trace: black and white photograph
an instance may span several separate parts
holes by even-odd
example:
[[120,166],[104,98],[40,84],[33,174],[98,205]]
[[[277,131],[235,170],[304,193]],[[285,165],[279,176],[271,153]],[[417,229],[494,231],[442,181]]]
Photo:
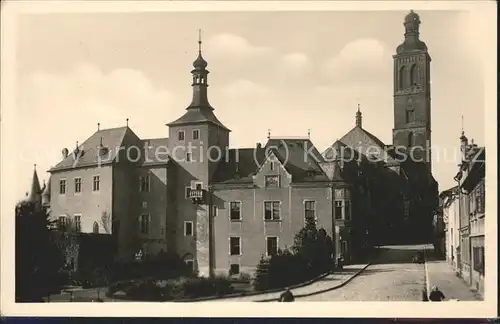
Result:
[[[160,316],[225,314],[268,317],[284,309],[294,316],[359,316],[378,312],[387,316],[495,317],[497,300],[496,119],[496,19],[494,2],[447,2],[289,1],[278,4],[265,1],[130,1],[36,1],[7,1],[2,4],[2,103],[1,108],[2,304],[6,314],[42,312],[73,314],[114,309],[114,316],[141,314],[140,307],[154,307]],[[310,302],[290,308],[280,302]]]

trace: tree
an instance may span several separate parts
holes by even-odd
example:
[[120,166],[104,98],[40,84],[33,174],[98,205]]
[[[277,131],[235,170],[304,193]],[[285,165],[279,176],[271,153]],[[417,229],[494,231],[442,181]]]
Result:
[[313,276],[330,269],[333,264],[332,256],[333,252],[333,242],[330,236],[328,236],[326,231],[322,228],[318,230],[316,227],[316,221],[312,218],[308,218],[306,221],[305,227],[300,230],[295,236],[293,250],[295,254],[305,262],[307,273]]
[[259,264],[258,263],[253,283],[254,289],[257,290],[264,290],[269,288],[269,275],[270,259],[262,255]]
[[62,266],[63,262],[63,257],[59,250],[51,239],[51,231],[54,227],[54,222],[50,221],[47,210],[32,202],[23,201],[18,203],[15,209],[15,274],[15,287],[16,302],[37,302],[42,301],[42,298],[56,291],[58,287],[58,272]]

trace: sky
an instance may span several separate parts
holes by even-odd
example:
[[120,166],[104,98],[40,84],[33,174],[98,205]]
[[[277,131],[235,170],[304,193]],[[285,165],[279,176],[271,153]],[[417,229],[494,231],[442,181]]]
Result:
[[[393,54],[404,37],[403,20],[408,11],[238,12],[162,12],[25,14],[18,16],[16,27],[16,126],[12,139],[18,152],[16,195],[22,198],[29,187],[35,162],[41,182],[49,177],[46,170],[60,161],[62,148],[72,149],[95,132],[99,121],[101,129],[124,126],[128,117],[130,126],[140,138],[168,137],[168,129],[165,124],[181,116],[191,100],[191,68],[197,53],[198,28],[202,30],[203,54],[208,63],[209,99],[219,120],[231,130],[230,147],[254,147],[257,142],[265,143],[269,128],[272,136],[306,136],[310,128],[312,142],[322,151],[353,128],[358,103],[363,114],[363,127],[387,144],[392,144],[393,112]],[[427,44],[431,58],[432,138],[434,153],[433,170],[441,191],[454,185],[453,176],[457,172],[459,139],[463,115],[466,135],[480,145],[485,142],[484,119],[484,61],[481,54],[485,47],[484,38],[479,37],[481,18],[468,11],[433,11],[417,10],[421,18],[420,38]]]

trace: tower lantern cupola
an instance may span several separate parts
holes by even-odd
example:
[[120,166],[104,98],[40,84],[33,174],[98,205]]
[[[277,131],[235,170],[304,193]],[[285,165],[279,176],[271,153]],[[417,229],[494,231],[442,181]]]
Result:
[[201,48],[202,44],[201,35],[201,31],[199,31],[198,50],[198,56],[193,63],[194,68],[191,72],[193,77],[193,98],[191,103],[188,108],[204,108],[212,110],[214,109],[211,106],[208,101],[207,91],[208,85],[207,79],[209,72],[206,68],[208,64],[203,57]]

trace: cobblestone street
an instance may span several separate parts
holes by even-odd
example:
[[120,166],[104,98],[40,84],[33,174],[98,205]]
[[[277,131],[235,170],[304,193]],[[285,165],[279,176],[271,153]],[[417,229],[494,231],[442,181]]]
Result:
[[374,261],[371,265],[345,286],[331,291],[297,299],[297,301],[422,301],[422,290],[425,286],[425,268],[423,264],[417,264],[412,262],[412,257],[417,251],[421,250],[425,247],[424,246],[393,246],[381,247],[382,250],[378,259]]

